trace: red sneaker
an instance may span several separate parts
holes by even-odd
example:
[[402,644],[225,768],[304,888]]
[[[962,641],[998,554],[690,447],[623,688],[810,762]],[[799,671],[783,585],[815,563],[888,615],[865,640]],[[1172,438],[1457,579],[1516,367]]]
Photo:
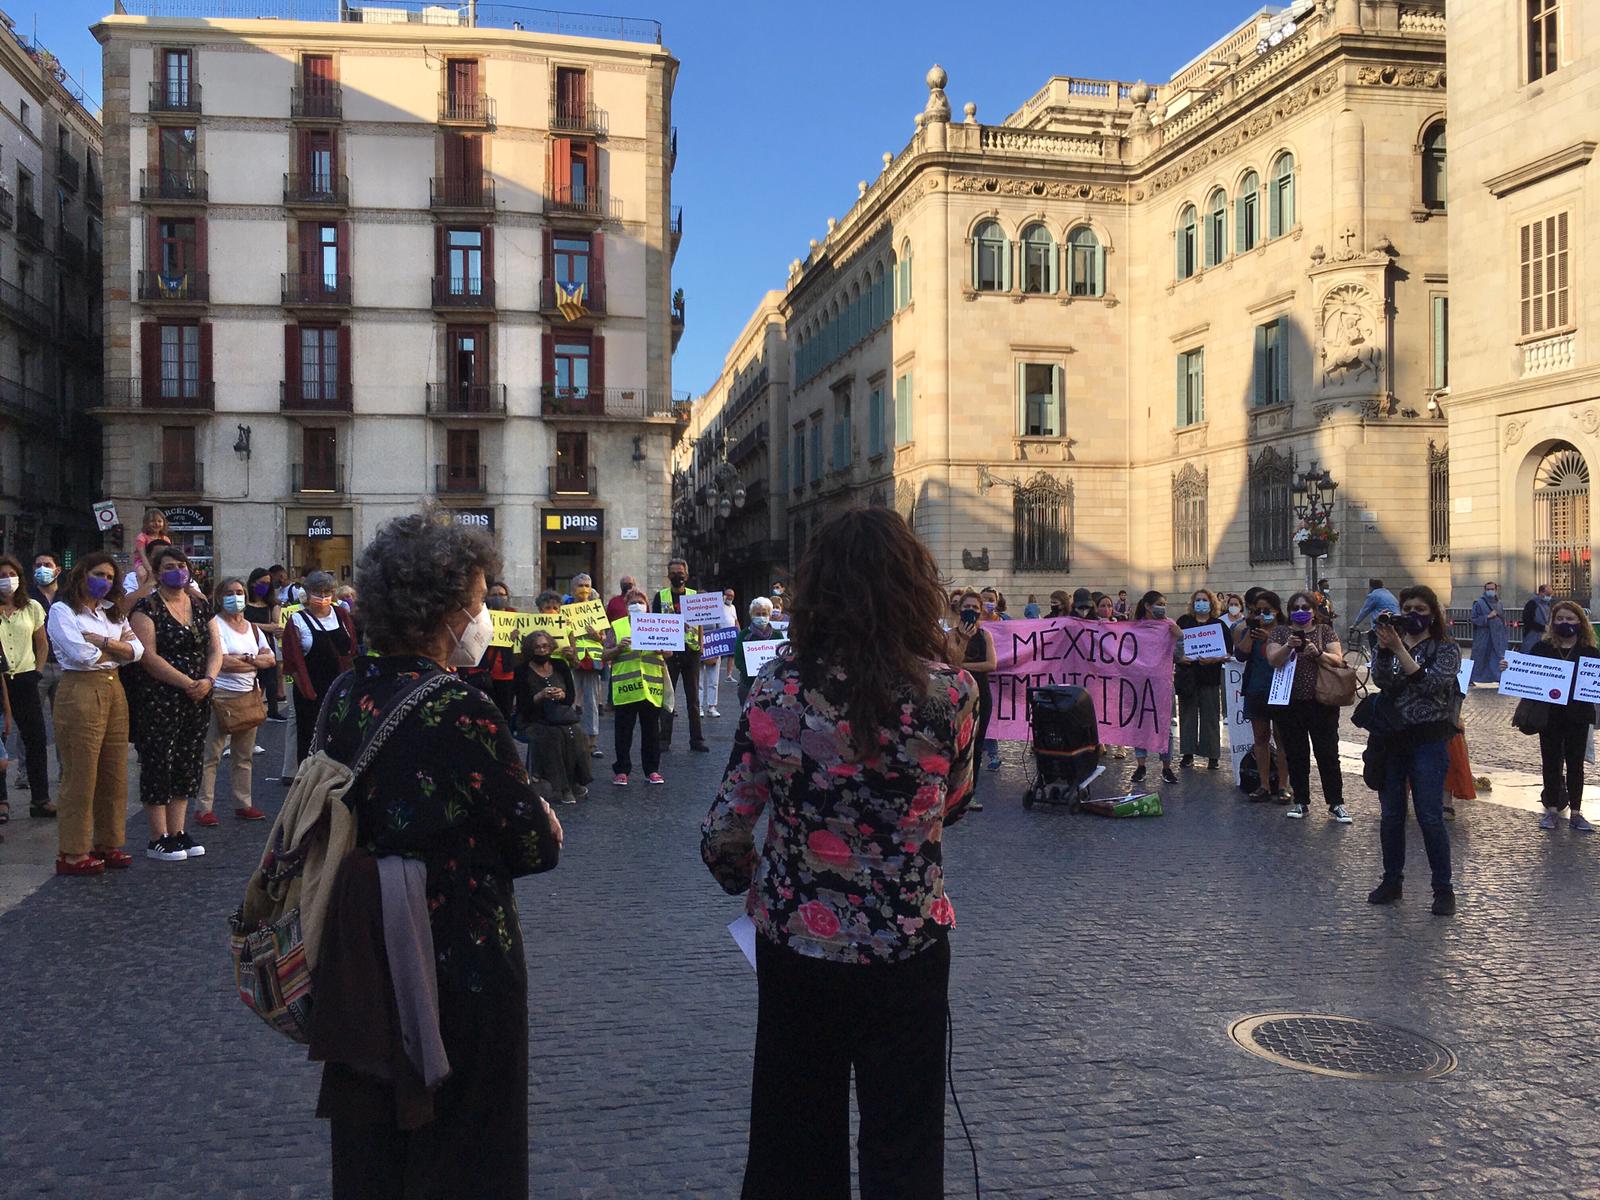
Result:
[[112,849],[108,850],[91,850],[91,857],[98,859],[109,869],[127,869],[131,866],[133,861],[132,856],[120,850]]
[[195,818],[196,824],[205,827],[212,827],[216,826],[220,823],[214,812],[207,811],[198,813]]
[[63,856],[58,855],[55,865],[55,873],[59,875],[76,876],[102,875],[107,867],[104,861],[92,855],[76,862],[69,861]]
[[651,772],[646,779],[647,783],[651,785],[663,785],[665,782],[664,778],[657,772]]
[[246,821],[256,821],[265,819],[265,814],[260,810],[252,805],[242,808],[236,809],[235,814],[238,819]]

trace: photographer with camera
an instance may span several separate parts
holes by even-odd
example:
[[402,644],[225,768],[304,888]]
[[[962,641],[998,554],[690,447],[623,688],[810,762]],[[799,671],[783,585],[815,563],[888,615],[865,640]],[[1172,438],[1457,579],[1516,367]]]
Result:
[[1274,670],[1282,669],[1292,660],[1296,663],[1288,704],[1273,708],[1278,737],[1288,761],[1293,801],[1285,816],[1300,820],[1308,814],[1310,762],[1314,753],[1330,818],[1341,824],[1350,824],[1352,820],[1343,802],[1341,769],[1338,754],[1339,707],[1319,702],[1316,694],[1318,677],[1324,666],[1343,666],[1342,649],[1336,632],[1319,613],[1317,596],[1301,590],[1289,598],[1289,624],[1272,629],[1264,655]]
[[1273,726],[1272,711],[1268,705],[1274,668],[1266,657],[1266,648],[1274,628],[1284,622],[1279,597],[1271,591],[1252,589],[1242,633],[1236,631],[1234,657],[1245,664],[1241,688],[1245,716],[1250,722],[1254,738],[1254,753],[1260,784],[1248,797],[1253,801],[1283,802],[1285,798],[1281,785],[1289,778],[1288,764],[1281,744],[1276,750],[1279,787],[1271,787],[1274,752],[1272,740]]
[[1450,843],[1443,812],[1449,741],[1455,732],[1460,696],[1457,679],[1462,655],[1450,635],[1435,593],[1426,586],[1412,586],[1399,593],[1400,616],[1380,615],[1376,627],[1379,649],[1370,673],[1381,694],[1364,702],[1370,754],[1377,756],[1368,779],[1379,783],[1383,879],[1367,898],[1374,904],[1390,904],[1401,898],[1406,846],[1406,822],[1408,790],[1431,868],[1435,915],[1454,915],[1457,906],[1451,879]]

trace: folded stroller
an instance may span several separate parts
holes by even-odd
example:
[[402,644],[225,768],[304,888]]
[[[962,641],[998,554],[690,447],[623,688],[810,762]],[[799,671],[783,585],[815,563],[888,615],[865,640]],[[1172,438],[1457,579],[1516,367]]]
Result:
[[1105,770],[1100,764],[1099,727],[1092,699],[1086,690],[1076,686],[1054,685],[1027,689],[1027,701],[1031,743],[1034,757],[1034,773],[1022,802],[1026,809],[1037,803],[1065,805],[1076,812],[1089,797],[1089,787]]

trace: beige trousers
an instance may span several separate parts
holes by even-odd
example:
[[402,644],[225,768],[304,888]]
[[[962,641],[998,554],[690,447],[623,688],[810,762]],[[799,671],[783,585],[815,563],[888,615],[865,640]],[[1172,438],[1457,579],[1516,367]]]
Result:
[[231,735],[220,729],[216,713],[213,707],[206,743],[198,811],[208,813],[212,811],[217,772],[224,747],[231,747],[230,762],[230,780],[235,808],[239,809],[251,806],[253,756],[256,745],[257,728],[253,728]]
[[65,855],[83,855],[94,849],[116,849],[124,845],[128,789],[129,731],[127,702],[116,671],[64,671],[53,707],[56,742],[61,761],[61,775],[58,798],[58,851]]

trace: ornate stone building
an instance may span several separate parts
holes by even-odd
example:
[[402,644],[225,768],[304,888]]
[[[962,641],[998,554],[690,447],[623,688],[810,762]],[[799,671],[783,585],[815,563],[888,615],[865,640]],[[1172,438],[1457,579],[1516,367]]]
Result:
[[1296,544],[1295,479],[1316,467],[1339,484],[1331,521],[1339,537],[1323,567],[1346,609],[1372,572],[1448,584],[1447,548],[1429,536],[1429,448],[1446,438],[1432,398],[1443,383],[1443,318],[1448,291],[1443,210],[1444,6],[1431,0],[1300,3],[1248,19],[1161,85],[1055,77],[999,124],[981,124],[971,103],[953,117],[945,72],[936,66],[910,142],[859,185],[853,206],[791,266],[783,309],[792,363],[787,414],[769,416],[781,463],[791,559],[830,513],[849,505],[892,504],[910,519],[956,581],[1001,586],[1013,610],[1063,584],[1183,590],[1203,584],[1292,586],[1306,577]]
[[1592,606],[1597,602],[1593,549],[1600,532],[1591,498],[1592,475],[1600,455],[1600,296],[1586,288],[1586,265],[1600,260],[1600,221],[1586,211],[1600,190],[1600,8],[1573,0],[1477,0],[1451,7],[1448,48],[1453,75],[1472,84],[1457,90],[1451,105],[1449,224],[1451,257],[1459,281],[1451,316],[1450,389],[1443,400],[1450,430],[1448,492],[1439,498],[1448,516],[1457,595],[1472,596],[1488,577],[1498,577],[1508,598],[1520,601],[1541,581]]

